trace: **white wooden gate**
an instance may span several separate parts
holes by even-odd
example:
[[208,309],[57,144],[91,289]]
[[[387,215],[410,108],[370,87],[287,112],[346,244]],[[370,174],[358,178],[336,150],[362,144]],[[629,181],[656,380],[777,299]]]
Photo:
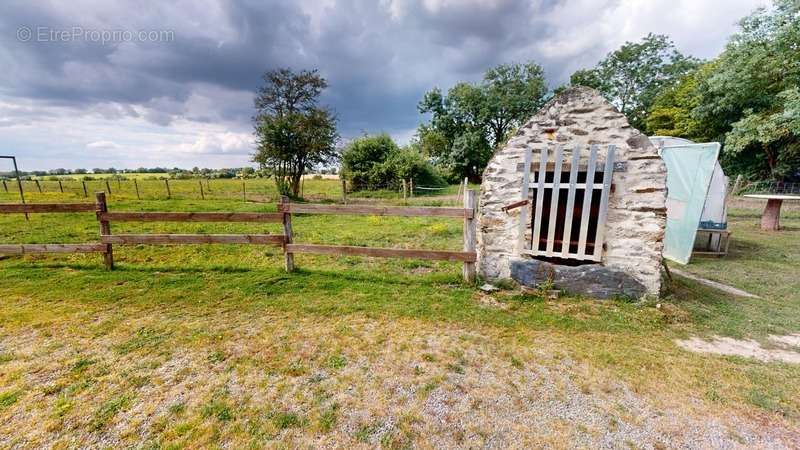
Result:
[[[585,167],[579,165],[580,155],[580,146],[574,147],[569,165],[569,176],[567,184],[562,182],[562,173],[566,173],[563,160],[563,145],[557,145],[553,153],[552,170],[548,171],[549,151],[546,147],[540,152],[538,168],[535,179],[531,180],[532,149],[527,149],[525,155],[521,200],[526,201],[529,207],[523,207],[521,212],[518,251],[521,254],[579,260],[601,261],[609,197],[614,166],[615,145],[608,145],[602,174],[602,183],[595,182],[598,157],[598,145],[590,146],[588,162]],[[580,216],[576,251],[570,251],[573,241],[573,222]],[[592,217],[591,212],[595,190],[601,191],[596,217]],[[566,194],[566,203],[563,219],[558,215],[559,201]],[[545,196],[549,192],[549,210],[544,208]],[[576,197],[582,191],[579,201],[580,210],[576,212]],[[584,182],[579,182],[580,172],[585,172]],[[543,224],[547,224],[546,235],[543,235]],[[547,182],[548,172],[553,174],[551,180]],[[558,226],[564,231],[557,237]],[[533,222],[529,223],[529,214],[533,215]],[[597,224],[590,231],[590,222]],[[541,242],[546,236],[546,242]],[[556,244],[560,247],[557,251]]]

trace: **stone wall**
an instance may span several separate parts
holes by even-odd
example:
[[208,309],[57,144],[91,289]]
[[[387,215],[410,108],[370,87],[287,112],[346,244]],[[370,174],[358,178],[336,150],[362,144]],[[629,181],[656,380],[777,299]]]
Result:
[[533,148],[535,162],[541,148],[564,143],[564,161],[569,161],[572,149],[577,143],[582,149],[581,163],[586,163],[589,145],[598,144],[601,150],[598,155],[604,157],[607,144],[616,144],[615,161],[622,162],[625,170],[613,172],[614,189],[610,196],[605,235],[605,247],[602,264],[629,274],[644,286],[648,294],[657,295],[660,288],[660,270],[666,215],[666,169],[655,148],[646,136],[629,125],[626,119],[595,90],[584,87],[575,87],[567,90],[552,99],[529,121],[521,127],[503,148],[495,153],[484,172],[479,202],[480,206],[478,242],[479,273],[487,280],[511,278],[510,260],[518,259],[516,252],[519,230],[520,209],[503,212],[502,207],[520,199],[523,172],[518,170],[518,165],[524,162],[525,149]]

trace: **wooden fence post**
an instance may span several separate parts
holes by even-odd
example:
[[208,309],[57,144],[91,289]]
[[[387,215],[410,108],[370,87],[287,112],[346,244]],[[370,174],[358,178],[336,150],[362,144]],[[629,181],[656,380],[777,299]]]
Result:
[[[100,235],[110,235],[111,233],[110,223],[106,220],[101,219],[100,215],[108,211],[106,199],[106,194],[103,192],[96,192],[96,212],[100,225]],[[112,244],[105,244],[104,259],[106,268],[110,270],[114,268],[113,253]]]
[[171,199],[171,191],[169,185],[169,180],[167,179],[165,179],[165,183],[167,194],[167,198],[170,199]]
[[42,189],[39,180],[37,179],[38,180],[34,180],[37,187],[39,193],[42,193]]
[[403,196],[403,200],[406,201],[407,197],[407,187],[406,180],[404,179],[400,181],[402,181],[402,188]]
[[347,197],[346,184],[346,180],[343,178],[341,178],[342,196],[342,201],[345,205],[347,202]]
[[242,188],[243,202],[246,202],[246,187],[244,178],[242,178]]
[[134,182],[137,199],[138,200],[140,200],[140,194],[137,180],[135,177],[133,180]]
[[[463,230],[463,236],[464,242],[463,247],[465,252],[476,252],[476,238],[475,205],[476,193],[474,189],[465,190],[464,197],[464,209],[472,211],[472,215],[465,215]],[[475,262],[465,262],[463,266],[463,274],[464,280],[468,283],[474,283],[476,278],[476,267]]]
[[206,190],[210,193],[212,192],[210,186],[210,179],[207,179],[206,182]]
[[112,193],[112,191],[111,191],[108,179],[106,177],[105,182],[105,183],[107,190],[107,192],[110,196]]
[[284,239],[285,270],[291,273],[294,269],[293,253],[288,252],[286,245],[292,243],[292,236],[291,213],[289,210],[289,200],[287,196],[281,196],[280,207],[283,214],[283,222],[285,241]]
[[63,194],[64,193],[62,181],[60,179],[58,182],[60,190],[60,192]]
[[3,184],[4,190],[7,194],[8,193],[8,189],[6,180],[3,180]]
[[409,190],[410,194],[410,198],[413,198],[414,196],[414,188],[413,179],[409,179],[409,184],[410,188]]
[[88,192],[85,180],[82,180],[82,185],[85,199],[87,196],[88,198]]
[[205,200],[205,198],[202,181],[201,179],[199,182],[200,191],[201,195],[201,199]]

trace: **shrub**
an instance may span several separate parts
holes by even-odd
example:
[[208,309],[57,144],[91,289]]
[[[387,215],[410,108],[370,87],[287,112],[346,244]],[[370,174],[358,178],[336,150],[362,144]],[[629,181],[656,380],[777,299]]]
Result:
[[347,180],[354,190],[384,188],[397,189],[403,179],[412,179],[416,185],[441,186],[446,184],[444,180],[433,167],[417,149],[411,147],[401,148],[386,133],[372,136],[366,135],[351,142],[344,150],[342,154],[342,176]]

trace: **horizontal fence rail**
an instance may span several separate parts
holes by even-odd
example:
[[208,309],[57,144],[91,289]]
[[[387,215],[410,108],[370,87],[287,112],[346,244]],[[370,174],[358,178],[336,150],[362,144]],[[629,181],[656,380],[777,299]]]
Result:
[[116,221],[143,222],[272,222],[276,223],[282,221],[283,213],[238,213],[216,212],[107,212],[98,214],[99,220]]
[[[475,190],[464,190],[464,208],[442,207],[413,207],[301,204],[289,202],[287,197],[282,197],[275,213],[223,212],[109,212],[104,191],[96,193],[96,203],[52,204],[10,204],[0,205],[0,213],[49,212],[94,212],[99,225],[100,242],[83,244],[18,244],[0,245],[0,254],[61,253],[103,253],[106,267],[112,270],[114,266],[113,245],[249,244],[272,245],[283,247],[286,271],[294,271],[294,253],[302,253],[351,256],[406,258],[462,262],[464,266],[463,275],[468,282],[473,282],[476,276],[475,263],[477,259],[475,248],[476,225],[475,220]],[[291,216],[296,213],[305,214],[326,214],[461,218],[464,222],[463,251],[345,246],[294,243]],[[208,222],[283,223],[283,234],[114,234],[111,230],[111,222]]]
[[[464,263],[463,276],[467,282],[474,282],[476,275],[475,263],[477,259],[475,242],[476,238],[475,209],[475,190],[467,190],[464,194],[464,208],[418,207],[349,206],[337,205],[302,204],[289,202],[287,197],[282,198],[278,208],[284,215],[284,234],[286,238],[285,251],[285,264],[287,272],[294,269],[294,253],[306,253],[331,255],[406,258],[437,260],[459,261]],[[463,235],[464,251],[457,251],[416,249],[405,249],[307,244],[293,244],[291,218],[292,213],[317,214],[396,216],[456,217],[464,219]]]
[[38,203],[36,204],[0,204],[0,213],[57,213],[80,212],[86,212],[95,211],[96,205],[92,203],[62,203],[50,204]]
[[112,235],[101,235],[101,242],[104,244],[118,244],[127,245],[150,244],[261,244],[284,245],[284,235],[254,234],[114,234]]
[[475,252],[467,252],[436,250],[408,249],[382,248],[350,246],[318,245],[316,244],[286,244],[287,251],[293,253],[301,253],[322,254],[344,256],[359,256],[382,257],[408,258],[434,260],[445,260],[450,261],[473,262],[477,261]]
[[448,207],[401,207],[379,206],[343,205],[310,204],[288,203],[280,204],[281,212],[292,213],[326,214],[343,215],[364,215],[387,216],[407,216],[405,217],[422,216],[455,217],[472,219],[475,213],[472,209]]
[[0,254],[28,254],[51,253],[88,253],[103,252],[105,249],[105,245],[98,243],[88,243],[84,244],[0,244]]

